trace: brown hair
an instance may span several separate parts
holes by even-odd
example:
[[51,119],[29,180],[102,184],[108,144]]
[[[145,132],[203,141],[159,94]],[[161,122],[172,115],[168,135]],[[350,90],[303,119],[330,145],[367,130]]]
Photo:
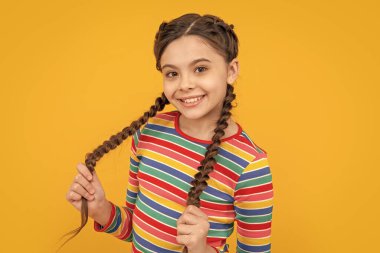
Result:
[[[195,35],[199,36],[205,40],[219,53],[224,57],[226,63],[230,63],[238,54],[238,38],[233,30],[234,26],[226,24],[221,18],[209,14],[201,15],[194,13],[189,13],[183,15],[168,22],[162,22],[155,36],[154,47],[154,53],[156,60],[156,69],[162,72],[160,61],[162,55],[165,49],[172,41],[183,36],[190,35]],[[227,88],[220,117],[214,130],[214,134],[212,138],[212,143],[207,146],[207,150],[195,176],[191,183],[192,185],[188,194],[187,205],[194,205],[200,208],[200,195],[207,186],[208,174],[213,171],[213,167],[216,162],[215,157],[218,153],[218,148],[221,143],[220,139],[225,135],[224,129],[228,127],[227,122],[231,115],[232,103],[236,96],[233,92],[235,87],[227,83]],[[114,149],[130,136],[134,134],[139,128],[147,122],[150,117],[154,117],[158,111],[162,111],[169,102],[163,92],[160,97],[156,98],[154,105],[137,120],[133,121],[130,126],[126,127],[121,132],[111,136],[109,140],[104,141],[102,145],[98,146],[92,153],[87,153],[85,157],[85,164],[92,173],[95,170],[96,162],[112,149]],[[81,226],[63,236],[72,234],[61,247],[80,232],[82,228],[86,225],[88,218],[88,213],[87,200],[82,197],[81,222]],[[184,252],[188,251],[185,247]]]

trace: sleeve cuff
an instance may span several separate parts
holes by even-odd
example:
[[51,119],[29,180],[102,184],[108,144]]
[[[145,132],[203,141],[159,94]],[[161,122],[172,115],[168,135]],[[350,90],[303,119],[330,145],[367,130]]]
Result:
[[115,217],[116,212],[115,211],[115,205],[111,202],[110,202],[112,206],[111,213],[110,217],[106,225],[104,226],[103,226],[94,220],[94,230],[98,232],[104,232],[109,228],[113,221]]

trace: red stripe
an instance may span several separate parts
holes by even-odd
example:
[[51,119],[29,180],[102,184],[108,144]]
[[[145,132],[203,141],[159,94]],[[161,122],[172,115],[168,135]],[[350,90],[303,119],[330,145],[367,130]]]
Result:
[[133,178],[133,179],[137,179],[137,173],[136,173],[131,170],[129,170],[129,176]]
[[244,188],[237,190],[234,195],[244,195],[253,194],[261,192],[268,191],[273,189],[273,187],[272,183],[269,183],[267,184],[254,187]]
[[129,203],[127,200],[126,202],[126,206],[132,210],[136,209],[135,208],[135,204]]
[[216,210],[224,210],[222,211],[229,210],[234,210],[234,209],[233,205],[229,204],[229,205],[213,203],[201,200],[200,199],[200,204],[202,207],[211,209]]
[[163,231],[174,236],[178,235],[177,234],[177,230],[153,219],[145,214],[139,209],[136,209],[134,213],[134,215],[135,215],[145,222],[159,230]]
[[180,190],[176,187],[172,186],[172,185],[165,182],[149,175],[144,173],[141,170],[138,177],[154,184],[155,185],[159,186],[159,187],[168,191],[175,194],[184,199],[187,199],[187,193]]
[[255,224],[250,224],[242,222],[239,220],[237,220],[237,222],[238,226],[244,229],[251,230],[262,230],[271,228],[271,221],[265,223]]
[[[140,139],[140,141],[147,142],[147,145],[153,145],[150,143],[153,143],[180,153],[188,158],[191,158],[199,162],[199,166],[202,160],[205,157],[182,147],[171,142],[165,141],[161,139],[143,134],[141,134]],[[214,165],[214,170],[216,170],[237,182],[238,178],[239,180],[239,175],[238,175],[229,169],[217,163],[218,164]]]
[[143,253],[137,249],[132,242],[132,252],[135,253]]

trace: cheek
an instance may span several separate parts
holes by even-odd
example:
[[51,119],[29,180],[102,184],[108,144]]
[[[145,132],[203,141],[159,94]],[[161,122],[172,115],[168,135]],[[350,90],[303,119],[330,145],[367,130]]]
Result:
[[170,101],[171,101],[173,96],[174,91],[173,87],[172,89],[169,85],[164,85],[163,87],[163,91],[165,95],[168,99]]

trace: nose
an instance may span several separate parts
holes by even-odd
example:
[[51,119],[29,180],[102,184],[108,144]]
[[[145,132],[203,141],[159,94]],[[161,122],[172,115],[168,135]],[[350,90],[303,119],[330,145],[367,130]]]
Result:
[[195,88],[194,87],[194,83],[192,79],[189,75],[185,74],[181,76],[183,77],[181,79],[180,77],[179,88],[179,89],[183,90],[187,90]]

